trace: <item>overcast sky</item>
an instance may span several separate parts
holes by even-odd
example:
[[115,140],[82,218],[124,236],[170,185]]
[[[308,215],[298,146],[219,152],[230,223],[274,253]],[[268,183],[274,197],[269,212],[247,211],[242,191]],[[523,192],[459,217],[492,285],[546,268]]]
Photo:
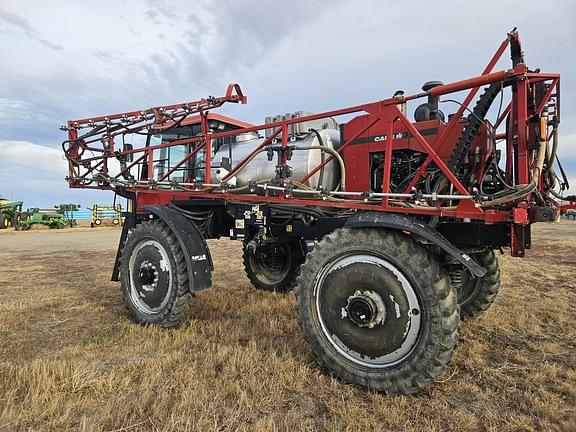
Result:
[[[240,82],[250,104],[227,107],[221,112],[259,124],[265,116],[299,110],[321,111],[389,97],[399,87],[413,94],[427,80],[452,81],[479,74],[509,29],[518,26],[529,67],[562,74],[562,111],[560,155],[576,189],[576,61],[573,48],[576,43],[576,1],[535,2],[525,1],[377,1],[351,0],[271,2],[251,0],[172,0],[129,1],[0,0],[0,195],[25,201],[25,207],[44,207],[63,202],[80,202],[83,206],[112,201],[113,193],[67,190],[66,169],[59,146],[66,136],[57,127],[70,119],[113,113],[223,94],[228,82]],[[497,69],[509,68],[508,54]]]

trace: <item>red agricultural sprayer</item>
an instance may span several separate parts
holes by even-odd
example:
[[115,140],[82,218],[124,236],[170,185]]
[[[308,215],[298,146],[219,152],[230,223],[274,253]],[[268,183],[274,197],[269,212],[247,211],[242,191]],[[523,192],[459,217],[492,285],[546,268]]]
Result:
[[[226,103],[247,103],[238,84],[230,85],[225,95],[190,102],[68,122],[63,147],[69,165],[68,182],[72,188],[108,189],[130,200],[112,279],[120,282],[130,316],[138,323],[172,327],[185,320],[195,293],[211,286],[212,262],[206,239],[228,236],[243,242],[243,258],[247,275],[256,288],[284,292],[296,286],[297,312],[304,334],[319,362],[344,380],[389,393],[412,393],[433,382],[444,371],[456,345],[460,319],[477,316],[490,306],[499,289],[500,277],[495,249],[509,248],[513,256],[522,257],[531,244],[531,223],[557,220],[562,199],[574,206],[575,197],[562,197],[568,183],[557,158],[560,111],[560,75],[527,68],[517,31],[510,32],[480,76],[451,83],[428,81],[419,93],[408,95],[399,90],[392,98],[316,114],[305,112],[268,117],[263,125],[254,125],[213,112]],[[512,62],[511,69],[492,71],[508,47]],[[408,117],[408,103],[417,103],[412,122]],[[463,101],[453,99],[452,94],[467,91]],[[456,111],[446,116],[443,106],[454,106]]]

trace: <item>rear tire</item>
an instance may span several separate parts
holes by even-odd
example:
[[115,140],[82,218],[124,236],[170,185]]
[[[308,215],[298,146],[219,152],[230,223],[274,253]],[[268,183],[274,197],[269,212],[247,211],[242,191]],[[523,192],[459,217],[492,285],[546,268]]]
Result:
[[8,217],[6,214],[0,214],[0,229],[7,229],[8,227],[9,218]]
[[493,303],[499,291],[500,285],[500,276],[499,263],[493,250],[489,250],[479,253],[471,254],[474,260],[487,270],[487,274],[481,278],[472,278],[468,270],[460,269],[450,273],[454,285],[458,293],[458,302],[460,306],[461,316],[463,320],[477,317],[487,310]]
[[411,394],[432,383],[442,374],[451,358],[458,339],[459,313],[455,289],[451,288],[449,276],[440,268],[439,260],[426,249],[411,238],[398,233],[374,229],[351,229],[343,228],[326,235],[307,256],[300,275],[296,291],[299,320],[306,339],[320,364],[345,381],[390,394]]
[[253,253],[244,243],[243,256],[243,262],[246,274],[248,278],[256,289],[268,291],[285,293],[293,289],[296,284],[296,280],[304,257],[300,245],[298,241],[279,241],[275,242],[270,242],[259,245]]
[[189,290],[187,265],[184,254],[176,238],[163,222],[157,221],[150,221],[137,226],[126,240],[120,257],[120,277],[124,301],[130,316],[135,322],[145,325],[151,324],[166,328],[174,327],[181,323],[187,316],[194,298]]

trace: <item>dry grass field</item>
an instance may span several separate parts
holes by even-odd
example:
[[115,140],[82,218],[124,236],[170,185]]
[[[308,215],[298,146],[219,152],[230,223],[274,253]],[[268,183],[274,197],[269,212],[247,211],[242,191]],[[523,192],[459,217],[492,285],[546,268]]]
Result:
[[524,260],[501,256],[503,288],[493,307],[482,317],[462,324],[460,344],[448,371],[432,386],[416,396],[389,397],[344,384],[319,369],[301,335],[295,318],[293,294],[285,296],[255,291],[243,274],[238,243],[223,240],[210,242],[215,261],[214,288],[198,294],[189,321],[174,331],[136,326],[126,318],[118,284],[109,281],[119,230],[109,228],[0,233],[0,431],[25,430],[73,431],[268,430],[400,431],[443,430],[485,431],[576,430],[576,222],[540,227],[535,234],[535,247]]

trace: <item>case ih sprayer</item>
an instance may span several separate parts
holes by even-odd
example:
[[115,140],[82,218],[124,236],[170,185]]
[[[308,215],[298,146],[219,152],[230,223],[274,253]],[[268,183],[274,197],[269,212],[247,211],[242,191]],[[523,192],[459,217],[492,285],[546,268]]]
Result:
[[[225,95],[185,103],[68,122],[63,147],[69,166],[68,182],[72,188],[109,189],[129,200],[131,210],[127,213],[112,278],[120,283],[129,314],[137,323],[173,327],[185,320],[195,294],[211,286],[212,262],[206,239],[226,236],[243,242],[243,258],[247,275],[257,289],[285,292],[295,287],[298,317],[305,337],[320,364],[346,381],[389,393],[412,393],[433,382],[445,370],[457,343],[460,320],[477,316],[490,306],[499,289],[500,277],[495,250],[509,249],[512,255],[520,258],[531,245],[531,223],[556,220],[561,210],[560,197],[567,185],[565,174],[558,177],[553,169],[557,151],[560,108],[560,75],[527,68],[516,30],[510,32],[480,76],[452,83],[428,81],[417,94],[407,95],[399,90],[392,98],[317,114],[303,112],[266,118],[264,125],[254,125],[212,112],[224,103],[247,103],[239,85],[230,85]],[[511,69],[492,71],[509,46],[512,63]],[[407,116],[407,102],[418,102],[412,122]],[[452,93],[468,91],[462,103],[450,98]],[[456,112],[447,116],[441,108],[452,102]],[[145,137],[140,145],[128,139],[138,135]]]

